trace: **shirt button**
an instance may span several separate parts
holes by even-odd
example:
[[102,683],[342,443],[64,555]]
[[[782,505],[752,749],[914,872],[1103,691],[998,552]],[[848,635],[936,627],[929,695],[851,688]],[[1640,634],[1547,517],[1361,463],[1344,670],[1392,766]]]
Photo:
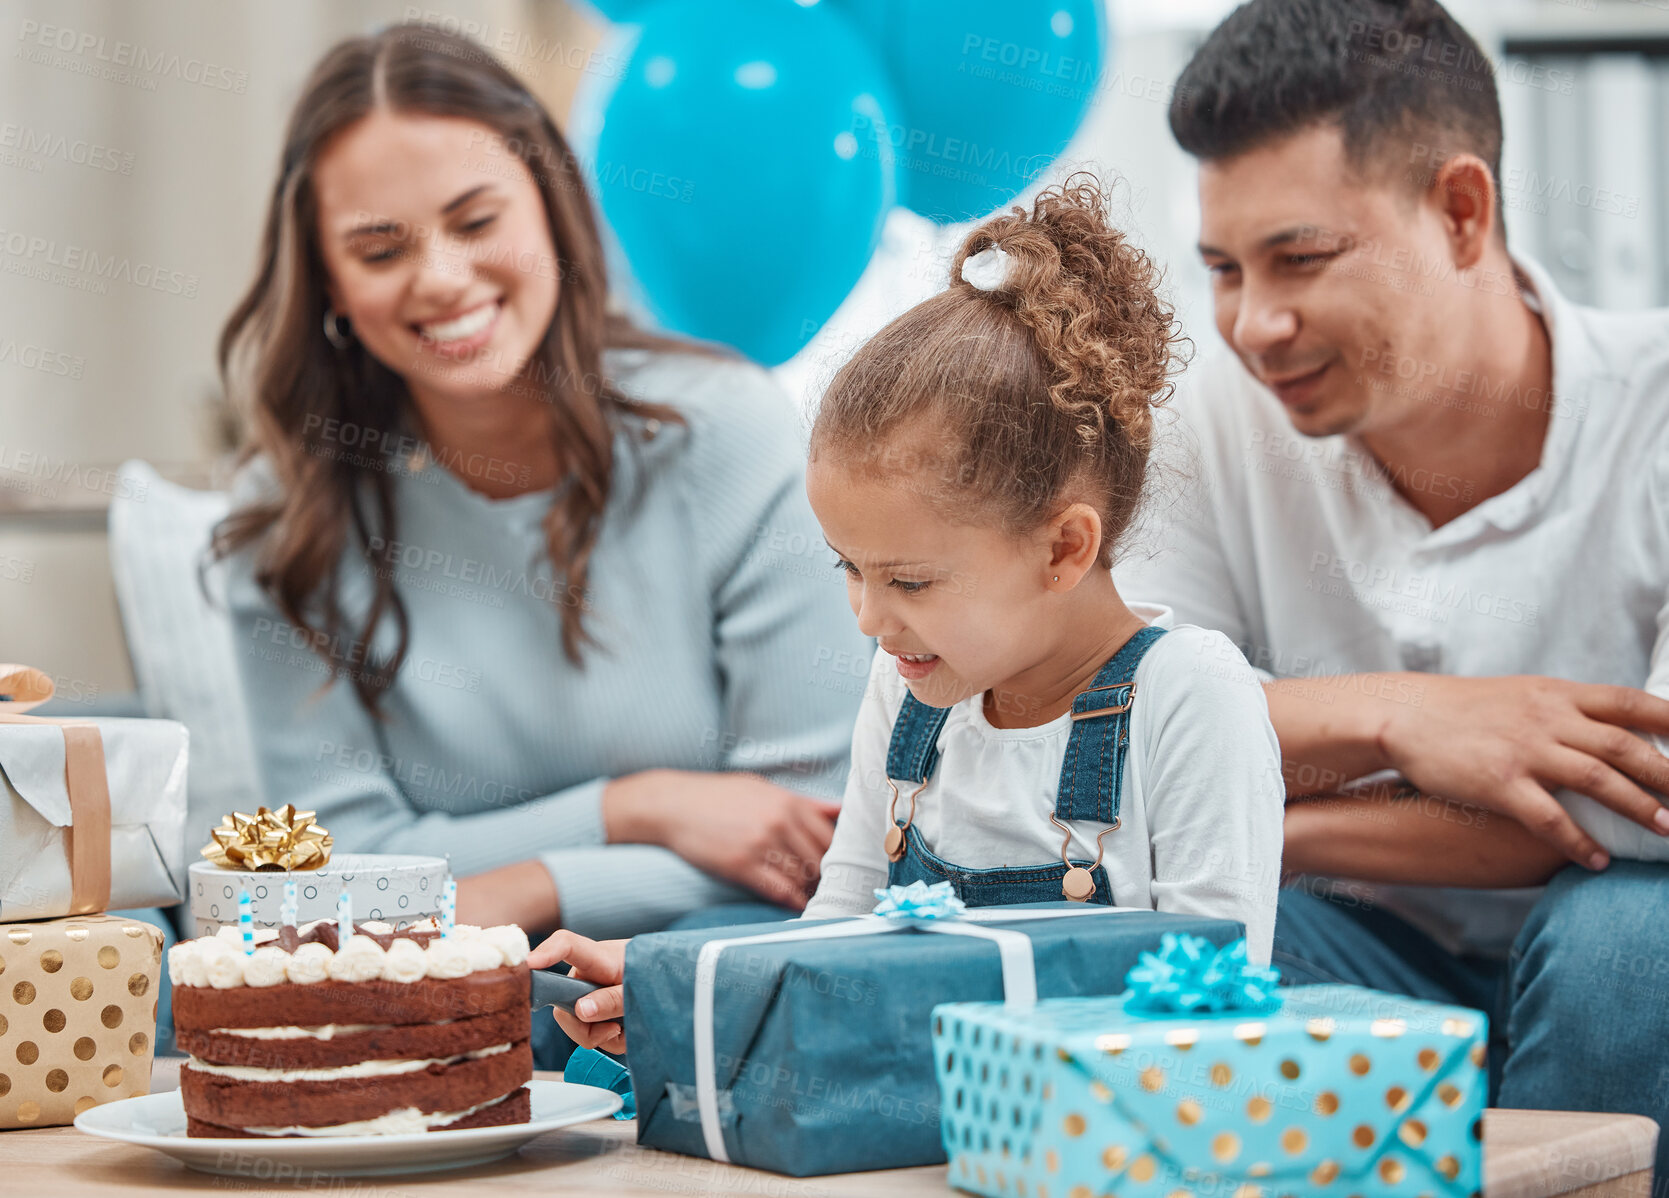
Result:
[[1439,672],[1442,656],[1441,645],[1430,641],[1406,643],[1399,646],[1400,654],[1405,669],[1418,672]]

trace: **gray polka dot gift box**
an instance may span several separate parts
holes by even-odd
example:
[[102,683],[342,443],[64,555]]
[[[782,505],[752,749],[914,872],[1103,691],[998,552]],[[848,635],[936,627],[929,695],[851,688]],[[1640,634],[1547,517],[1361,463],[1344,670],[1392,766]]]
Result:
[[220,928],[238,926],[240,891],[248,891],[255,926],[273,928],[281,925],[286,882],[295,881],[297,923],[336,918],[338,895],[348,893],[354,919],[386,922],[396,930],[439,916],[448,866],[443,858],[424,855],[332,854],[328,862],[317,869],[288,871],[280,869],[255,871],[227,868],[206,860],[191,864],[189,874],[191,914],[196,936],[213,936]]

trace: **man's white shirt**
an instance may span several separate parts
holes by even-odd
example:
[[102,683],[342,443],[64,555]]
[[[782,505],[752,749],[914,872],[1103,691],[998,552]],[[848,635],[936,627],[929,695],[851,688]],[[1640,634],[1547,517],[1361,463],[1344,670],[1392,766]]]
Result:
[[[1309,438],[1295,432],[1279,402],[1225,350],[1188,372],[1160,423],[1153,499],[1115,575],[1126,600],[1167,604],[1181,621],[1221,630],[1271,679],[1414,670],[1464,676],[1530,674],[1644,687],[1669,696],[1669,310],[1614,314],[1580,307],[1559,296],[1544,273],[1521,260],[1528,302],[1545,319],[1554,352],[1551,394],[1408,359],[1353,364],[1380,385],[1441,392],[1442,402],[1486,407],[1503,399],[1552,409],[1541,463],[1516,485],[1436,529],[1392,485],[1462,497],[1473,481],[1424,471],[1395,481],[1352,436]],[[1462,891],[1381,886],[1374,897],[1452,947],[1502,954],[1538,891]],[[1669,842],[1579,795],[1560,793],[1579,821],[1617,856],[1669,860]],[[1417,679],[1387,697],[1416,705],[1423,698]],[[1476,818],[1470,810],[1452,805],[1451,818]]]

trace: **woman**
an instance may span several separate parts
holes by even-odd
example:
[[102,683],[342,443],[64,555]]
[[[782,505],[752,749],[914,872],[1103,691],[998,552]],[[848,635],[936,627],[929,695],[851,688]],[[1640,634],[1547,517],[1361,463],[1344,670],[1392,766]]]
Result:
[[607,314],[603,257],[587,192],[563,136],[524,86],[472,41],[399,26],[335,46],[314,70],[293,113],[268,214],[258,277],[223,331],[219,356],[229,392],[254,413],[233,515],[217,530],[266,800],[315,810],[342,850],[450,854],[461,921],[628,936],[750,891],[785,907],[803,907],[829,839],[836,806],[795,792],[838,795],[862,680],[829,669],[867,659],[803,494],[803,455],[792,406],[760,370],[697,347],[646,334]]

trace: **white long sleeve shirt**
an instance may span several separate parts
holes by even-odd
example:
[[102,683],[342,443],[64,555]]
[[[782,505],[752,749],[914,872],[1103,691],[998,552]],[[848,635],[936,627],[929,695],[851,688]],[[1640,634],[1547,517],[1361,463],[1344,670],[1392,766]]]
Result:
[[[1280,867],[1284,795],[1278,747],[1258,678],[1226,636],[1199,627],[1175,627],[1149,649],[1136,670],[1118,828],[1105,836],[1103,861],[1116,905],[1221,917],[1245,924],[1251,960],[1269,961]],[[1069,713],[1036,728],[996,728],[986,720],[980,695],[953,706],[937,742],[941,759],[918,800],[913,824],[932,853],[967,869],[1041,865],[1060,861],[1062,833],[1050,821],[1072,722]],[[885,768],[890,736],[907,689],[890,654],[876,652],[856,726],[843,806],[806,919],[865,913],[875,907],[874,889],[886,885],[888,863],[883,847],[891,795]],[[1072,857],[1093,861],[1101,823],[1069,820]],[[1142,616],[1163,627],[1171,625],[1169,612],[1143,609]],[[905,818],[912,784],[902,784],[899,819]]]
[[[1160,430],[1161,457],[1181,484],[1150,510],[1142,539],[1114,570],[1122,595],[1172,605],[1178,618],[1224,632],[1269,679],[1414,670],[1464,676],[1530,674],[1641,687],[1669,693],[1669,311],[1610,314],[1566,302],[1534,265],[1519,262],[1551,336],[1553,392],[1520,394],[1517,402],[1552,407],[1541,464],[1514,486],[1437,529],[1401,496],[1377,461],[1351,436],[1308,438],[1295,432],[1277,400],[1225,352],[1189,371]],[[1503,954],[1539,891],[1491,891],[1379,886],[1374,897],[1452,948]],[[1560,794],[1582,824],[1618,856],[1669,859],[1669,842],[1573,794]],[[1443,380],[1458,405],[1501,393],[1493,380],[1450,370]],[[1404,485],[1463,495],[1467,479],[1423,474]],[[1391,697],[1419,703],[1417,685]],[[1393,368],[1383,385],[1407,386]]]

